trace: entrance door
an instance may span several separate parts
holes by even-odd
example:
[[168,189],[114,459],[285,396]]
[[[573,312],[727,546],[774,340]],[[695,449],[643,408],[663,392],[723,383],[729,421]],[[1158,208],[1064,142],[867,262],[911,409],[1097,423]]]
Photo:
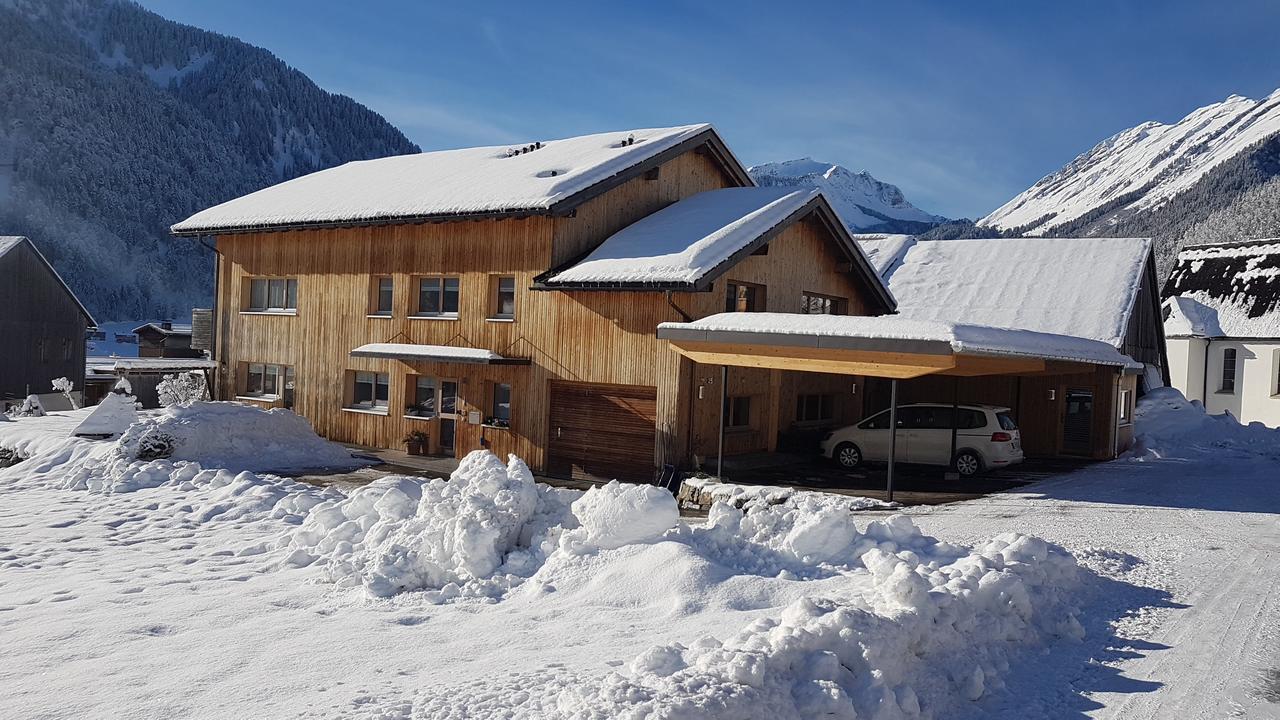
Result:
[[547,470],[551,475],[597,481],[616,479],[635,482],[651,482],[654,478],[654,460],[656,433],[656,388],[649,386],[608,385],[551,381],[550,388],[549,432]]
[[1063,452],[1067,454],[1082,455],[1091,455],[1092,416],[1093,412],[1093,391],[1083,389],[1068,389],[1066,393],[1066,404],[1063,428]]
[[440,380],[440,402],[439,427],[440,431],[439,450],[442,455],[452,456],[456,454],[455,448],[456,426],[458,420],[457,403],[457,389],[458,385],[456,380]]

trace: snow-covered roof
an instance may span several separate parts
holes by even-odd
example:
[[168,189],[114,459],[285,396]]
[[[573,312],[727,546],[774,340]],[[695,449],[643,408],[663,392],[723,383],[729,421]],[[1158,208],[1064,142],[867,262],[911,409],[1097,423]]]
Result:
[[657,335],[667,339],[831,349],[840,349],[928,354],[954,354],[1019,357],[1131,367],[1141,367],[1107,343],[1071,336],[915,318],[900,315],[868,316],[845,316],[780,313],[721,313],[687,323],[661,323]]
[[150,322],[133,329],[135,334],[145,330],[150,330],[157,333],[165,335],[192,335],[192,326],[189,324],[183,324],[173,323],[167,328],[160,323]]
[[354,357],[384,358],[406,360],[419,360],[474,364],[528,364],[528,358],[508,358],[487,349],[437,345],[394,343],[369,343],[354,349],[349,354]]
[[574,204],[575,198],[587,199],[585,192],[685,143],[714,141],[720,153],[745,185],[752,183],[742,167],[722,145],[709,123],[682,126],[612,132],[546,141],[430,152],[353,162],[297,178],[206,209],[170,227],[176,234],[202,234],[233,231],[492,214],[544,213]]
[[876,271],[882,279],[887,279],[905,253],[916,241],[915,235],[895,234],[867,233],[853,236]]
[[1165,303],[1167,336],[1185,336],[1252,338],[1280,338],[1280,239],[1266,239],[1219,245],[1192,246],[1181,250],[1163,294],[1171,299]]
[[681,200],[626,227],[611,236],[580,262],[551,276],[544,281],[547,286],[587,284],[693,284],[795,214],[801,211],[821,193],[815,188],[794,189],[746,187],[705,191]]
[[900,235],[859,241],[878,265],[884,266],[889,288],[897,300],[900,314],[915,319],[1026,330],[1098,340],[1114,347],[1122,347],[1151,251],[1151,240],[1143,238],[1013,238],[930,240],[902,240]]
[[124,371],[145,372],[152,372],[213,369],[218,365],[212,360],[201,358],[126,357],[106,356],[96,356],[86,358],[86,369],[91,373],[104,374]]
[[49,270],[71,298],[87,320],[90,327],[96,327],[96,322],[87,309],[52,265],[29,238],[22,236],[0,236],[0,258],[15,248],[24,243],[29,246],[39,259]]

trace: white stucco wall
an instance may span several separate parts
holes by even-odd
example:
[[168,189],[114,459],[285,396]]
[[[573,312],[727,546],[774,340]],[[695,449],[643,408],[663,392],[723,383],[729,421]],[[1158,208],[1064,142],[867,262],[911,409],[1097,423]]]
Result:
[[[1172,384],[1190,399],[1201,400],[1212,415],[1228,411],[1243,422],[1261,422],[1272,427],[1280,427],[1280,341],[1263,341],[1213,340],[1170,338],[1167,343]],[[1234,392],[1222,392],[1223,351],[1229,348],[1236,349],[1236,382]],[[1208,345],[1208,367],[1207,384],[1203,372],[1206,342]],[[1202,388],[1207,387],[1207,399],[1202,396]]]

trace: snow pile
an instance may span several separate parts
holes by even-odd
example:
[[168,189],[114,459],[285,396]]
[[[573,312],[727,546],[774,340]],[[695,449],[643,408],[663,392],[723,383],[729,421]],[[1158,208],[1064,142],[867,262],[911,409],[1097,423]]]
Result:
[[1187,400],[1180,391],[1173,388],[1161,388],[1151,391],[1138,401],[1135,414],[1137,432],[1134,445],[1127,456],[1140,461],[1170,457],[1188,457],[1193,454],[1204,453],[1221,454],[1224,450],[1243,455],[1256,455],[1280,461],[1280,429],[1273,429],[1257,422],[1243,425],[1229,413],[1209,416],[1200,402]]
[[713,479],[699,477],[685,479],[681,485],[681,496],[697,499],[698,504],[710,504],[716,502],[723,502],[735,508],[744,509],[757,504],[781,504],[792,498],[818,498],[825,502],[838,503],[848,510],[891,509],[901,507],[898,503],[890,503],[862,496],[836,496],[831,494],[797,489],[790,486],[758,485],[745,485],[721,482]]
[[867,590],[844,597],[808,597],[795,601],[777,617],[759,619],[723,642],[707,637],[686,645],[656,646],[636,657],[625,673],[613,674],[583,700],[602,716],[773,719],[781,717],[901,718],[934,717],[933,710],[950,707],[962,699],[975,700],[1001,685],[1017,650],[1041,645],[1054,638],[1081,639],[1084,633],[1070,599],[1079,582],[1079,570],[1071,555],[1036,538],[1009,533],[948,563],[907,551],[867,550],[860,558],[870,582]]
[[259,472],[328,468],[356,467],[366,463],[354,459],[347,450],[316,435],[306,420],[287,409],[278,408],[267,410],[237,403],[217,402],[197,402],[169,407],[132,425],[118,440],[118,451],[124,458],[186,460],[207,466]]
[[363,586],[372,596],[385,597],[411,590],[428,590],[427,599],[443,601],[458,597],[494,597],[534,572],[555,548],[561,530],[576,525],[568,503],[579,494],[537,485],[524,462],[512,456],[507,466],[487,450],[468,454],[448,480],[388,477],[353,492],[349,497],[319,505],[287,540],[287,564],[304,567],[323,559],[326,576],[341,587]]
[[561,545],[582,552],[598,549],[612,549],[632,544],[649,542],[659,537],[676,525],[679,519],[679,510],[673,495],[653,485],[624,485],[615,480],[606,485],[592,488],[572,504],[572,511],[580,524],[580,528],[567,532]]
[[88,417],[71,432],[75,436],[101,436],[108,437],[122,435],[137,421],[137,405],[134,397],[118,393],[109,393],[98,405],[93,407]]

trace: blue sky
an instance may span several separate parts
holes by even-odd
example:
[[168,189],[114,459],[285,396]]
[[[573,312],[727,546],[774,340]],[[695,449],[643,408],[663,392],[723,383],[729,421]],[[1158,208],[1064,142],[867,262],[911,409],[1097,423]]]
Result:
[[270,50],[330,91],[345,93],[384,115],[424,149],[507,143],[597,131],[712,121],[747,165],[806,156],[864,170],[900,186],[913,204],[951,217],[979,217],[1107,136],[1146,120],[1175,121],[1195,108],[1237,94],[1258,98],[1280,87],[1280,55],[1273,44],[1280,4],[1269,0],[1108,2],[754,2],[550,3],[281,0],[142,0],[142,4],[166,17],[234,36]]

